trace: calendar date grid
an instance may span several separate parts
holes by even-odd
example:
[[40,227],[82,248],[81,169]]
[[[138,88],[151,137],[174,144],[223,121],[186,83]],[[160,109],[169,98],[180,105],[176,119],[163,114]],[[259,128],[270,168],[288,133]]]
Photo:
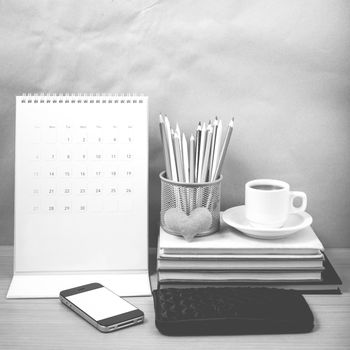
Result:
[[136,153],[132,145],[136,131],[131,124],[121,127],[114,125],[105,126],[98,124],[92,126],[85,124],[65,124],[59,126],[53,123],[49,123],[43,126],[36,123],[33,128],[29,142],[30,153],[27,157],[30,183],[28,187],[30,202],[29,210],[33,213],[61,213],[68,214],[73,212],[86,213],[91,212],[112,213],[128,211],[132,209],[135,189],[132,180],[135,173],[134,164]]

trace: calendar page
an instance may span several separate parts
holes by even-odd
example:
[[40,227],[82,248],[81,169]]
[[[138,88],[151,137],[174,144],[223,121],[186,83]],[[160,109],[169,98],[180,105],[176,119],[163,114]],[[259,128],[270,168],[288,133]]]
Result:
[[148,98],[138,96],[44,96],[17,96],[16,124],[15,205],[15,272],[27,272],[128,271],[147,270],[148,260]]

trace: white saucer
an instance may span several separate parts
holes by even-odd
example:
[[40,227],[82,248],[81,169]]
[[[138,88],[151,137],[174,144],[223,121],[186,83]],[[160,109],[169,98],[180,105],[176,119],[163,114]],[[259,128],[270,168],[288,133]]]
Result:
[[246,234],[251,237],[263,239],[276,239],[285,237],[290,235],[311,225],[312,221],[312,217],[308,213],[304,212],[299,213],[295,214],[290,214],[286,222],[282,227],[278,228],[266,228],[253,226],[246,218],[245,213],[245,206],[243,205],[241,206],[237,206],[229,209],[224,212],[222,217],[224,222],[229,225]]

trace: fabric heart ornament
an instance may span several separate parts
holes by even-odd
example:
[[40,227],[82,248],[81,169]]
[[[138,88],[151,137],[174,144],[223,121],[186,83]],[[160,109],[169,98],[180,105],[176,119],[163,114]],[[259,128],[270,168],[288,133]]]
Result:
[[193,210],[190,215],[186,215],[183,211],[177,208],[172,208],[166,211],[164,215],[164,221],[166,226],[173,231],[182,235],[186,241],[192,241],[194,237],[198,234],[202,232],[208,231],[212,224],[212,216],[209,210],[203,207],[200,207]]

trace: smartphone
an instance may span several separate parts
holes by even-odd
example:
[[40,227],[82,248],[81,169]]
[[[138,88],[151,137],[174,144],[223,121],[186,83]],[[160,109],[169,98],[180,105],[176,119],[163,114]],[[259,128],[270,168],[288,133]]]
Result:
[[144,322],[144,314],[143,312],[102,285],[98,283],[92,283],[65,290],[60,292],[60,301],[100,331],[103,332],[111,332]]

